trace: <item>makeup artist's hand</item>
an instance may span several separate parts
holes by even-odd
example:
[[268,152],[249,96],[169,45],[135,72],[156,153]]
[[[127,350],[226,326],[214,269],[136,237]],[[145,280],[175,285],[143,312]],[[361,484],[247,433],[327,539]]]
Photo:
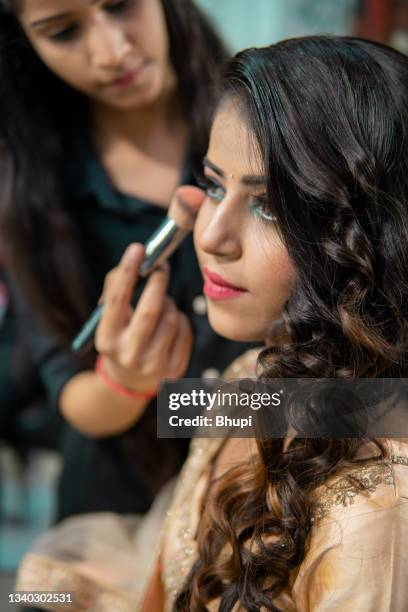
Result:
[[109,377],[130,389],[137,391],[148,391],[155,388],[161,378],[179,378],[186,372],[192,348],[192,331],[186,315],[178,310],[173,300],[166,295],[170,269],[168,263],[164,264],[150,275],[135,309],[131,308],[131,300],[144,254],[143,244],[132,244],[126,250],[119,265],[106,275],[102,299],[104,306],[104,312],[96,333],[95,344],[97,351],[105,357],[104,367]]

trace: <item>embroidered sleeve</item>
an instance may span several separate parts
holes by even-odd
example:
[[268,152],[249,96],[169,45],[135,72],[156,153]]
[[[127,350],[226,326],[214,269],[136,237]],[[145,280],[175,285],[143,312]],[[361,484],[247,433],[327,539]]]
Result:
[[348,475],[338,479],[332,485],[327,485],[319,496],[314,508],[312,522],[316,522],[329,514],[332,509],[337,506],[346,507],[354,503],[355,499],[359,496],[370,497],[380,485],[393,485],[394,481],[392,464],[395,463],[408,466],[408,457],[400,456],[395,456],[389,461],[384,461],[379,463],[362,466]]

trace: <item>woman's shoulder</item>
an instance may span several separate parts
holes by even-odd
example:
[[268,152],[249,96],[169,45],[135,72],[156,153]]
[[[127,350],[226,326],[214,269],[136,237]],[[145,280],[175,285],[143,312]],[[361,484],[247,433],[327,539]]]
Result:
[[394,508],[408,501],[408,440],[400,439],[384,441],[389,455],[386,459],[367,460],[353,468],[351,468],[345,473],[333,476],[327,483],[316,491],[312,522],[316,524],[322,519],[328,520],[345,518],[349,520],[351,516],[372,511],[384,510]]
[[408,444],[391,441],[389,447],[391,453],[388,459],[367,463],[334,478],[318,490],[312,526],[309,536],[304,559],[293,580],[292,591],[297,610],[346,610],[357,609],[385,611],[392,610],[405,611],[408,594],[406,542],[408,538]]

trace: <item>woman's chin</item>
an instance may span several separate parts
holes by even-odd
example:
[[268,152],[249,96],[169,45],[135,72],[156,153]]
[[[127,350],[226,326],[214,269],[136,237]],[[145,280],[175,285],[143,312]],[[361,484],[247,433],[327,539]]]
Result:
[[212,315],[210,311],[208,315],[210,325],[215,332],[226,339],[241,342],[261,342],[265,340],[266,330],[255,329],[244,320],[238,321],[231,320],[231,318],[227,316],[222,316]]

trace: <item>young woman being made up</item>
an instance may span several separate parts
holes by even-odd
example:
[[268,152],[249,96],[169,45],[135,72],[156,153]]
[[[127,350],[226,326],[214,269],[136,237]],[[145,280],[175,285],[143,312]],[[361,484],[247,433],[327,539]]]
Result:
[[[241,341],[265,340],[265,348],[240,357],[225,375],[237,378],[257,373],[260,378],[405,378],[408,373],[408,146],[408,57],[384,46],[355,38],[314,37],[289,40],[264,49],[251,49],[238,54],[228,66],[204,164],[206,197],[195,225],[195,245],[205,282],[209,320],[214,330],[228,338]],[[307,401],[302,397],[292,406],[294,431],[284,438],[193,440],[162,535],[161,554],[145,600],[144,611],[265,611],[332,612],[336,611],[405,612],[408,600],[408,438],[297,438],[296,423],[328,423],[336,417],[330,403],[320,402],[320,414],[309,414]],[[401,436],[406,435],[406,417],[401,422]],[[226,296],[219,285],[231,285]]]

